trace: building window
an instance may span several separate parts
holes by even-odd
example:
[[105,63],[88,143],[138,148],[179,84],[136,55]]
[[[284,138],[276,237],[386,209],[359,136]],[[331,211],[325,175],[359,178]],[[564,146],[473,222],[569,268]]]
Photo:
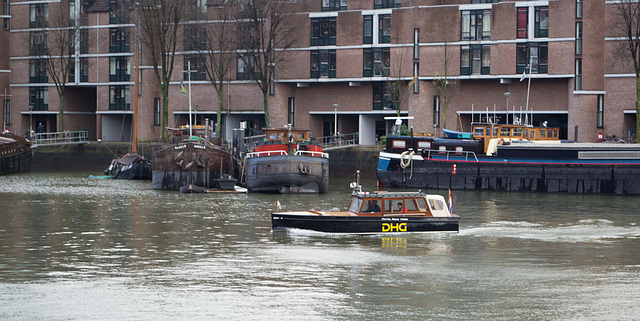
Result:
[[44,111],[48,110],[48,88],[44,87],[29,87],[29,109],[35,111]]
[[83,54],[87,54],[88,52],[89,45],[88,36],[88,29],[83,29],[79,30],[79,45],[80,53]]
[[161,99],[159,98],[154,98],[154,107],[153,114],[154,124],[155,126],[159,126],[160,125],[161,115]]
[[336,50],[318,50],[311,52],[311,78],[336,78]]
[[183,69],[184,73],[183,77],[184,81],[189,80],[189,62],[191,69],[191,80],[206,80],[207,78],[205,62],[205,58],[201,56],[185,56],[184,59]]
[[255,65],[253,61],[253,56],[238,56],[237,63],[237,80],[253,80],[252,68],[253,69]]
[[531,73],[548,73],[548,43],[543,42],[541,43],[521,43],[517,44],[517,68],[516,72],[519,74],[525,72],[529,73],[529,64],[531,64]]
[[363,39],[364,37],[363,42],[365,44],[372,44],[373,42],[373,16],[371,15],[366,15],[364,16],[363,17],[363,34],[364,32]]
[[548,37],[548,25],[549,21],[548,18],[549,10],[547,5],[543,7],[535,7],[535,37]]
[[10,30],[10,20],[9,18],[5,18],[3,19],[4,25],[4,30]]
[[461,46],[461,75],[483,75],[490,74],[490,45],[473,45],[469,46]]
[[10,1],[8,0],[3,0],[3,15],[10,15]]
[[390,14],[386,14],[384,15],[379,15],[379,35],[378,42],[381,43],[390,43],[391,41],[391,16]]
[[391,95],[389,88],[385,82],[373,82],[373,110],[391,110],[395,108],[393,107],[399,104],[395,104],[392,100]]
[[119,0],[110,0],[109,2],[110,6],[109,11],[109,24],[124,24],[129,23],[129,12],[123,3],[125,1]]
[[528,8],[524,7],[521,7],[517,8],[517,38],[528,38]]
[[389,76],[390,72],[390,48],[365,48],[364,51],[364,58],[363,56],[364,66],[363,75],[364,77]]
[[29,28],[44,28],[48,27],[48,21],[49,17],[48,6],[46,3],[40,3],[38,4],[30,4],[29,9],[29,23],[30,21]]
[[109,110],[130,110],[130,91],[128,86],[124,85],[117,85],[115,86],[110,86],[110,91]]
[[207,48],[207,44],[206,39],[207,39],[206,30],[206,25],[200,24],[188,24],[184,26],[184,42],[183,46],[185,51],[205,50]]
[[393,8],[397,8],[401,7],[401,0],[374,0],[374,9]]
[[474,10],[472,11],[462,11],[462,32],[461,36],[462,40],[477,40],[490,39],[491,19],[491,10]]
[[37,59],[30,60],[29,81],[31,83],[48,83],[47,63],[45,60]]
[[600,94],[599,94],[597,98],[597,128],[604,128],[604,95]]
[[581,19],[583,16],[583,4],[582,0],[576,0],[576,17],[577,19]]
[[129,32],[128,28],[110,28],[109,53],[117,53],[128,52],[130,51],[129,36]]
[[419,59],[419,28],[415,28],[414,31],[414,35],[413,54],[413,58],[415,59]]
[[9,100],[5,98],[4,101],[4,125],[5,127],[10,125],[10,100]]
[[[80,73],[80,77],[79,81],[82,82],[88,82],[88,59],[89,58],[83,57],[79,59]],[[75,78],[76,74],[75,69],[75,64],[71,62],[69,72],[69,82],[75,82]]]
[[30,55],[34,55],[39,56],[46,55],[47,50],[48,36],[47,32],[41,31],[36,32],[30,32]]
[[575,34],[576,39],[575,46],[575,54],[577,55],[581,55],[582,53],[582,22],[577,20],[575,28],[576,36]]
[[419,62],[414,62],[413,71],[413,81],[412,79],[413,85],[413,93],[419,93]]
[[581,79],[582,71],[582,59],[580,58],[576,58],[575,61],[575,90],[582,90],[582,77]]
[[436,96],[433,97],[433,124],[434,128],[436,127],[440,127],[440,121],[439,123],[440,115],[440,97],[436,95]]
[[118,56],[116,57],[110,57],[110,70],[109,81],[129,81],[131,72],[130,65],[130,60],[128,56]]
[[289,124],[293,127],[295,127],[295,102],[294,97],[289,97],[288,100],[288,124]]
[[336,45],[336,17],[327,17],[323,18],[311,18],[311,45],[313,46]]
[[321,10],[324,11],[342,11],[347,10],[347,0],[322,0],[322,6]]

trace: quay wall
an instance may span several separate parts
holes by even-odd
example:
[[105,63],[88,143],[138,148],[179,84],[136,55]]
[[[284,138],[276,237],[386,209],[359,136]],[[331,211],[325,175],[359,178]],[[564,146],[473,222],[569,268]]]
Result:
[[[31,172],[69,171],[91,171],[99,175],[106,169],[114,157],[119,157],[127,153],[131,147],[130,143],[97,142],[93,141],[86,144],[51,146],[42,146],[33,149]],[[381,146],[358,146],[348,148],[336,149],[328,151],[330,163],[329,167],[330,177],[343,178],[355,177],[356,170],[361,170],[361,178],[375,178],[378,156]],[[160,143],[138,144],[138,154],[151,159],[153,150],[162,147]]]

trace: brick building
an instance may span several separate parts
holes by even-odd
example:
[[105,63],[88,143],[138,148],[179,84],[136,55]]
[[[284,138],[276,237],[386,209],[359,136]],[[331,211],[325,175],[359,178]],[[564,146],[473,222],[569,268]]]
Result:
[[[287,59],[276,67],[275,85],[269,98],[272,128],[292,123],[295,127],[310,128],[315,137],[332,135],[335,130],[345,134],[358,132],[362,144],[375,144],[376,137],[389,133],[394,120],[384,118],[399,115],[417,132],[441,134],[440,128],[469,130],[471,121],[524,122],[560,127],[562,138],[596,142],[598,134],[626,137],[628,130],[635,130],[635,80],[631,63],[625,63],[615,57],[616,36],[610,25],[616,16],[614,3],[603,0],[538,0],[534,1],[460,0],[297,0],[288,4],[295,13],[297,26],[295,47],[287,51]],[[121,0],[4,1],[4,28],[0,37],[5,46],[0,47],[0,83],[6,90],[3,120],[14,132],[21,133],[43,121],[49,131],[55,131],[59,108],[59,100],[52,79],[46,75],[32,49],[43,40],[41,34],[55,27],[40,22],[51,19],[55,10],[65,9],[77,21],[81,31],[75,40],[74,67],[65,91],[64,129],[89,129],[89,140],[130,141],[133,112],[137,24],[133,13],[120,17]],[[236,63],[222,97],[224,136],[230,140],[232,130],[245,121],[249,128],[259,129],[264,126],[262,95],[256,84],[245,77],[243,63]],[[160,93],[149,59],[142,47],[140,70],[138,136],[141,140],[158,141],[161,134],[159,119]],[[170,92],[169,127],[188,124],[189,97],[181,92],[181,86],[186,86],[184,73],[188,60],[198,67],[188,40],[179,41]],[[191,82],[192,105],[197,123],[216,117],[217,94],[205,75],[199,74]],[[187,4],[201,10],[207,23],[215,23],[212,15],[218,1],[193,1]],[[447,98],[433,83],[446,77],[449,83]],[[390,88],[397,86],[402,89],[397,95]]]

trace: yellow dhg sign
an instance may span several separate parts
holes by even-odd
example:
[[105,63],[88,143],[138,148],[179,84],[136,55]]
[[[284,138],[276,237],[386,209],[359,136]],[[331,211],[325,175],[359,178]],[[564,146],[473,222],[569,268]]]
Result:
[[407,228],[406,224],[408,223],[382,223],[382,232],[407,232]]

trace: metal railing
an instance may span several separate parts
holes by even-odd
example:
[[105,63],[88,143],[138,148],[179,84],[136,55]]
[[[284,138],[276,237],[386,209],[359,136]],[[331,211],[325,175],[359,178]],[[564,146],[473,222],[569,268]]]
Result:
[[[439,156],[443,156],[441,155],[446,154],[445,159],[449,161],[451,154],[454,154],[454,157],[462,158],[463,156],[465,161],[469,160],[470,156],[477,162],[479,161],[477,157],[475,152],[471,151],[460,151],[440,150],[423,150],[423,157],[431,159],[434,155]],[[425,154],[426,151],[426,156]]]
[[288,153],[286,151],[282,150],[272,150],[270,151],[264,151],[247,153],[246,158],[259,157],[264,156],[283,155],[288,155]]
[[351,133],[349,134],[341,134],[329,136],[317,137],[316,139],[317,143],[321,145],[324,149],[350,146],[354,146],[359,144],[358,133]]
[[31,140],[33,148],[40,146],[65,145],[70,144],[79,144],[88,143],[88,130],[73,130],[71,131],[56,132],[42,133],[35,133],[33,139]]
[[299,150],[295,152],[296,157],[297,156],[312,156],[325,158],[329,158],[329,154],[328,153],[313,151],[305,151]]

